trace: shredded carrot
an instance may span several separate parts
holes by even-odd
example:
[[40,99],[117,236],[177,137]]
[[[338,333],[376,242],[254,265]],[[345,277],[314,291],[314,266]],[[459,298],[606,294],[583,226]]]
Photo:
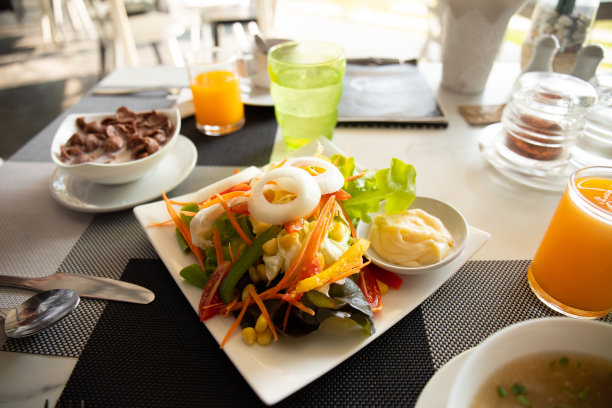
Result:
[[225,210],[231,223],[234,227],[236,231],[242,239],[247,245],[251,245],[252,241],[244,232],[238,223],[233,215],[229,206],[221,196],[217,194],[216,197],[219,198],[221,204]]
[[339,202],[338,203],[338,204],[343,214],[349,225],[351,231],[351,235],[353,238],[357,238],[356,230],[352,221],[345,209],[343,205]]
[[192,243],[190,230],[188,226],[183,222],[181,220],[176,211],[172,206],[165,193],[162,190],[162,196],[166,204],[167,209],[172,219],[182,235],[192,252],[196,257],[202,269],[205,270],[204,265],[204,255],[201,249],[197,246]]
[[241,171],[237,168],[234,169],[234,174],[236,174],[240,172]]
[[218,229],[214,229],[213,234],[213,243],[215,248],[215,252],[217,260],[217,267],[219,267],[223,261],[223,252],[221,238]]
[[[309,242],[305,253],[303,265],[310,265],[315,257],[320,246],[334,218],[335,206],[332,205],[331,208],[327,208],[326,210],[319,219],[313,230],[314,239]],[[300,271],[294,282],[297,282],[306,276],[303,276],[304,271]],[[336,200],[331,195],[326,206],[327,207],[329,203],[334,204]]]
[[231,311],[232,308],[237,304],[238,300],[238,299],[236,296],[228,305],[219,312],[219,315],[223,317],[227,317]]
[[[294,282],[306,260],[309,253],[309,249],[314,241],[320,242],[326,231],[327,230],[322,227],[326,220],[321,220],[325,217],[321,216],[317,221],[316,225],[310,233],[300,252],[291,265],[286,271],[284,277],[274,286],[262,293],[266,295],[279,293],[279,291],[288,287]],[[334,207],[335,200],[333,196],[329,196],[328,200],[322,209],[321,214],[329,214]],[[318,249],[317,245],[314,249]]]
[[232,192],[239,191],[247,192],[251,190],[251,188],[252,188],[250,184],[245,182],[244,182],[237,184],[219,193],[221,195],[227,194]]
[[281,298],[285,301],[291,305],[289,306],[294,306],[308,314],[313,316],[315,315],[315,311],[301,303],[291,295],[285,295]]
[[239,197],[247,197],[252,194],[248,191],[237,190],[239,191],[233,191],[223,194],[217,194],[210,198],[199,203],[201,209],[209,207],[220,202],[217,196],[221,196],[224,200],[228,200],[232,198]]
[[236,259],[233,254],[231,246],[231,242],[228,243],[228,248],[230,256],[230,258],[233,264],[235,263]]
[[282,160],[278,165],[274,166],[274,168],[279,168],[283,166],[287,161],[288,159],[286,158]]
[[[326,218],[332,207],[335,200],[331,195],[321,211],[321,214],[316,223],[312,231],[302,249],[298,257],[300,261],[300,265],[293,264],[292,267],[295,265],[295,270],[292,270],[290,275],[295,275],[300,270],[301,266],[310,261],[312,257],[316,252],[327,230],[324,225],[328,223]],[[290,276],[288,279],[294,280],[295,276]],[[287,272],[284,278],[287,278]]]
[[286,330],[288,324],[288,320],[290,315],[290,313],[292,306],[290,303],[287,307],[283,321],[283,331],[287,331]]
[[339,155],[337,155],[332,163],[335,166],[337,166],[339,162],[341,156]]
[[223,348],[229,338],[233,332],[239,325],[249,305],[250,296],[249,294],[243,303],[242,308],[239,314],[226,334],[223,340],[220,345],[220,348]]
[[170,203],[174,205],[177,205],[184,206],[191,203],[187,202],[182,202],[174,200],[170,200]]
[[262,300],[257,293],[252,285],[248,285],[247,287],[250,295],[251,295],[261,311],[268,325],[272,332],[275,342],[278,338],[277,333],[269,314]]
[[192,211],[188,211],[182,210],[183,211],[179,211],[179,213],[189,217],[192,217],[196,215],[197,213]]
[[347,270],[331,279],[327,282],[325,283],[333,283],[359,272],[362,268],[369,264],[369,262],[356,266],[354,266],[348,269]]
[[361,173],[357,174],[356,174],[352,176],[345,178],[345,183],[349,181],[352,181],[361,177],[362,177],[368,173],[368,170],[367,170]]
[[174,222],[172,219],[171,219],[161,222],[151,223],[147,226],[150,227],[156,227],[167,226],[175,223]]

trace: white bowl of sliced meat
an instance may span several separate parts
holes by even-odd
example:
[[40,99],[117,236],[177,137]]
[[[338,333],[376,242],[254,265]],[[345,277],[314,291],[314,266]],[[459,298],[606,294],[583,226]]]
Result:
[[179,134],[181,122],[179,111],[175,108],[144,111],[133,111],[125,107],[121,107],[115,112],[106,113],[72,114],[67,116],[56,132],[51,148],[52,160],[60,167],[72,175],[98,184],[123,184],[140,179],[152,170],[172,148]]

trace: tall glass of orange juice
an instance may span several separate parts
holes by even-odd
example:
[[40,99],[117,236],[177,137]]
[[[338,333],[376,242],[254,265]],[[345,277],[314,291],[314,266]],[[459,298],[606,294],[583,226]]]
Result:
[[237,64],[238,56],[236,52],[230,49],[218,47],[208,47],[195,50],[185,53],[185,61],[192,93],[197,129],[205,134],[213,136],[224,135],[239,130],[245,124],[244,110],[241,95]]
[[573,173],[547,229],[528,271],[528,281],[535,294],[552,309],[569,316],[587,318],[598,318],[612,312],[612,167],[587,167]]

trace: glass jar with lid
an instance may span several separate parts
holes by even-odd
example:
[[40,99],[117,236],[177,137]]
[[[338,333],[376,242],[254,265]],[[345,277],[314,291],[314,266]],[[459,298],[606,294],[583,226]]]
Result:
[[599,74],[591,80],[597,91],[598,95],[598,101],[594,106],[588,109],[583,130],[577,139],[576,144],[572,153],[571,162],[574,167],[579,168],[590,166],[612,166],[612,72]]
[[502,127],[496,138],[495,147],[501,159],[517,172],[527,176],[546,177],[558,175],[567,167],[576,138],[582,131],[586,110],[595,104],[597,96],[594,86],[585,81],[569,75],[552,72],[530,72],[520,75],[514,86],[511,100],[505,107],[502,116]]
[[553,60],[553,71],[563,73],[571,73],[575,65],[578,52],[587,42],[589,34],[599,7],[599,0],[537,0],[532,14],[531,25],[522,48],[521,64],[524,68],[532,56],[534,43],[543,35],[554,35],[558,40],[560,48]]

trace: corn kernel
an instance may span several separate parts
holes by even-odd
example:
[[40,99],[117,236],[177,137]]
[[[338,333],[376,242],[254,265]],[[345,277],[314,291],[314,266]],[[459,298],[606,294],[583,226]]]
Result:
[[381,295],[383,295],[387,293],[389,288],[388,285],[383,282],[379,280],[377,280],[378,285],[380,292]]
[[256,332],[259,333],[260,333],[267,329],[268,327],[267,321],[263,315],[264,314],[260,314],[258,318],[254,327]]
[[346,234],[347,230],[346,226],[342,223],[340,222],[336,222],[329,233],[329,237],[334,240],[338,242],[342,241],[342,240]]
[[254,328],[252,327],[245,327],[241,332],[242,337],[244,342],[248,345],[253,345],[257,340],[257,334]]
[[251,220],[253,227],[253,234],[258,235],[264,232],[271,226],[270,224],[254,220],[251,216]]
[[257,274],[259,278],[259,280],[263,281],[267,281],[266,268],[264,264],[258,264],[256,267]]
[[263,252],[267,255],[274,255],[276,252],[278,248],[277,242],[277,238],[272,238],[262,245]]
[[272,341],[272,333],[270,329],[266,328],[267,329],[260,333],[256,333],[256,340],[259,345],[267,345],[271,343]]
[[288,251],[291,247],[300,245],[299,244],[299,237],[297,232],[293,232],[295,233],[289,233],[280,237],[278,241],[278,245],[282,248]]
[[258,275],[257,270],[255,266],[250,266],[248,270],[249,276],[252,282],[256,283],[260,281],[260,279]]
[[244,301],[249,294],[250,294],[248,289],[249,287],[253,287],[254,289],[254,285],[252,284],[247,284],[244,288],[241,294],[241,300]]

